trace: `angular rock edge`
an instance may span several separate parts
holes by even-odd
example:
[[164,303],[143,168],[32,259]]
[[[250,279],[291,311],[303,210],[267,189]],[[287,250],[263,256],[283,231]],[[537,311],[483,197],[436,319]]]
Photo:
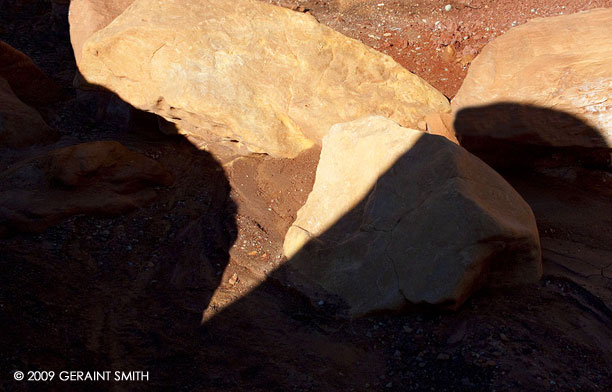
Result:
[[[411,305],[435,305],[456,310],[473,292],[482,287],[509,286],[537,281],[542,275],[541,252],[536,222],[530,207],[500,175],[466,150],[442,137],[400,127],[388,119],[374,116],[334,126],[325,138],[313,190],[285,237],[286,279],[317,303],[321,300],[336,306],[340,315],[355,317],[379,311],[399,309]],[[380,164],[378,170],[369,170],[367,165],[373,162]],[[350,151],[339,151],[338,146],[356,146]],[[414,262],[401,264],[401,257],[407,257]],[[343,188],[352,186],[352,192],[345,192]],[[396,231],[402,238],[394,237]]]

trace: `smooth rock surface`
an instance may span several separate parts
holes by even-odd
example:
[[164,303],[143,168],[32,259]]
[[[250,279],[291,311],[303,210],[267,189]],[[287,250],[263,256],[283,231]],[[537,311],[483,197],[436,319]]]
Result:
[[434,135],[438,135],[442,136],[446,138],[454,143],[459,145],[453,126],[453,119],[452,114],[448,113],[432,113],[427,115],[425,119],[427,132]]
[[79,68],[87,81],[116,92],[121,98],[140,109],[156,113],[177,124],[180,131],[202,148],[220,144],[240,154],[265,153],[275,157],[291,157],[321,141],[331,125],[373,114],[384,115],[405,126],[413,126],[428,113],[449,111],[450,107],[446,98],[422,79],[406,70],[390,58],[317,22],[312,16],[253,0],[181,0],[171,1],[137,0],[108,26],[95,34],[85,43]]
[[401,127],[389,119],[373,116],[334,126],[323,140],[322,150],[313,190],[285,237],[284,250],[292,281],[315,300],[333,301],[338,298],[353,317],[381,310],[397,309],[408,304],[432,304],[455,309],[461,305],[471,293],[483,286],[503,286],[537,281],[541,275],[541,252],[535,219],[529,206],[501,176],[469,152],[444,138]]
[[[534,19],[523,25],[513,28],[487,45],[473,62],[461,87],[452,102],[456,131],[460,138],[486,138],[545,146],[601,148],[612,147],[612,45],[610,39],[612,35],[612,9],[598,9],[570,15]],[[559,116],[536,117],[531,110],[518,109],[500,119],[499,113],[488,109],[493,104],[496,108],[506,105],[525,105],[564,112],[582,121],[574,121],[569,115],[566,122]],[[471,110],[470,116],[460,119],[463,110]],[[468,117],[480,119],[472,122]],[[502,121],[506,117],[511,117],[510,121]]]
[[123,213],[149,202],[157,196],[153,186],[159,185],[170,186],[173,181],[172,175],[155,161],[114,141],[101,141],[80,144],[55,150],[42,156],[19,163],[0,174],[0,237],[18,232],[36,232],[41,231],[65,217],[78,214],[93,214],[106,215]]
[[8,82],[0,76],[0,146],[12,148],[22,148],[37,144],[44,144],[49,143],[57,139],[57,134],[53,129],[48,126],[38,112],[25,104],[15,96]]
[[28,56],[4,42],[0,40],[0,78],[4,78],[8,82],[16,96],[21,100],[27,104],[36,106],[48,104],[57,101],[60,97],[60,90],[58,85],[52,80],[37,66],[33,62]]
[[77,64],[78,66],[81,60],[83,44],[92,35],[99,30],[105,27],[124,11],[135,0],[72,0],[70,3],[69,14],[70,38]]

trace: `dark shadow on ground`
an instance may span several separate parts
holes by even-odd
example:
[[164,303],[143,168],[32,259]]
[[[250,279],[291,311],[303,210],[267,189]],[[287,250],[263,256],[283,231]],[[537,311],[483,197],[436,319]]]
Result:
[[[604,340],[612,336],[612,312],[607,298],[595,296],[565,275],[546,275],[540,284],[493,290],[484,289],[456,313],[445,313],[431,309],[415,308],[411,314],[380,315],[352,321],[338,321],[334,315],[344,310],[336,304],[317,305],[287,285],[287,276],[292,274],[292,260],[287,260],[269,279],[204,324],[199,339],[206,371],[194,372],[188,379],[200,379],[192,386],[207,384],[209,390],[287,390],[293,388],[307,390],[368,390],[363,381],[376,390],[387,388],[405,390],[475,390],[491,388],[495,385],[516,390],[536,390],[546,387],[541,369],[576,367],[578,358],[560,343],[589,352],[609,365],[612,361],[612,345]],[[605,226],[612,216],[600,208],[612,212],[612,204],[596,186],[591,195],[578,194],[579,185],[568,183],[568,178],[555,180],[535,170],[541,168],[575,168],[582,175],[605,176],[609,162],[602,159],[610,149],[555,148],[537,139],[509,145],[476,139],[468,141],[469,148],[489,162],[510,170],[505,172],[511,181],[529,189],[529,202],[538,207],[535,212],[539,224],[558,233],[549,238],[554,239],[568,227],[585,231],[595,236],[585,243],[595,249],[594,253],[578,260],[578,264],[589,265],[611,254],[612,231]],[[577,128],[596,142],[604,142],[597,131],[569,114],[531,106],[507,104],[499,106],[469,109],[458,116],[455,126],[461,129],[499,121],[489,131],[512,120],[514,112],[520,111],[534,124],[550,132],[564,132],[564,127]],[[303,252],[316,252],[330,246],[344,247],[344,237],[368,206],[364,200],[319,237],[305,246]],[[506,338],[504,328],[527,339],[510,349],[511,343],[498,345],[502,357],[484,363],[456,354],[472,347]],[[578,384],[589,390],[612,384],[612,378],[605,377],[596,382],[587,380],[588,367],[582,367],[565,380],[565,391]],[[477,333],[465,332],[473,322],[491,326],[492,335],[477,343]],[[318,343],[322,340],[328,350],[350,349],[352,361],[342,361],[329,355]],[[418,359],[432,352],[453,352],[450,362],[435,360],[425,363]],[[571,301],[550,292],[550,284],[571,287]],[[608,278],[593,276],[589,289],[597,286],[609,294]],[[410,159],[417,159],[408,152],[391,170],[410,170]],[[428,320],[431,331],[414,333],[419,320]],[[390,331],[377,333],[371,329],[371,320],[382,323]],[[392,377],[375,380],[376,370],[381,364]],[[421,334],[438,331],[440,339],[425,343]],[[302,372],[311,358],[315,358],[322,365]],[[561,220],[550,219],[556,214],[554,208],[568,210]],[[509,269],[492,270],[493,279],[503,277]],[[327,373],[348,374],[352,379],[324,377]],[[579,331],[566,326],[576,323],[586,328]],[[585,203],[572,213],[572,203]],[[397,346],[384,345],[385,339],[396,342]],[[580,219],[579,214],[591,211],[588,218]],[[503,374],[496,365],[505,361]],[[597,274],[607,266],[593,267]],[[240,336],[226,331],[241,331]],[[554,205],[553,210],[541,206]],[[527,369],[543,365],[539,370]],[[594,186],[587,181],[583,186]]]
[[[230,186],[221,166],[209,153],[196,149],[181,136],[162,135],[158,129],[160,118],[125,106],[107,92],[91,92],[89,99],[107,106],[101,111],[86,104],[89,100],[66,103],[76,105],[102,120],[85,140],[115,140],[156,160],[171,172],[176,181],[169,187],[158,187],[158,199],[129,213],[118,216],[69,216],[41,233],[8,233],[8,238],[2,240],[0,290],[3,306],[0,323],[4,326],[0,341],[3,373],[10,374],[17,369],[42,370],[146,370],[152,375],[163,375],[170,385],[187,365],[182,359],[190,356],[194,334],[202,322],[202,311],[206,309],[229,261],[229,251],[236,238],[236,206],[229,196]],[[51,390],[108,390],[108,383],[89,383],[66,386],[54,381]],[[24,383],[13,389],[16,383],[5,378],[7,390],[34,390],[35,385]],[[128,123],[117,122],[119,112],[128,115]]]
[[[181,136],[160,133],[160,126],[168,133],[173,127],[157,116],[134,109],[111,92],[98,88],[77,93],[71,84],[76,68],[69,41],[66,4],[59,10],[54,2],[38,1],[0,2],[0,38],[33,58],[66,92],[60,101],[39,109],[45,118],[63,137],[57,144],[36,147],[10,154],[22,159],[64,146],[99,140],[114,140],[157,161],[171,172],[176,181],[169,187],[158,187],[158,199],[129,213],[117,216],[69,216],[40,233],[9,233],[9,238],[0,239],[0,323],[3,327],[0,337],[2,378],[0,389],[9,391],[34,390],[132,390],[143,385],[138,383],[68,383],[59,381],[60,370],[146,371],[164,385],[176,385],[187,364],[183,358],[191,358],[193,337],[202,321],[202,310],[206,309],[229,261],[229,251],[236,238],[236,206],[230,197],[230,185],[219,162],[209,152],[198,150]],[[45,384],[15,382],[11,374],[18,369],[25,371],[47,370],[56,372],[54,382]]]

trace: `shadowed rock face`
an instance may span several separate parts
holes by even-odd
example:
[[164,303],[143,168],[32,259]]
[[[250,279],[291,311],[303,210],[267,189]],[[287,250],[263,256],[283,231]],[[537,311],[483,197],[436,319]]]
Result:
[[445,138],[401,127],[384,117],[368,117],[359,120],[334,126],[323,140],[323,146],[313,190],[285,238],[284,251],[295,282],[315,299],[336,296],[349,308],[348,313],[354,316],[381,310],[395,309],[407,304],[432,304],[458,308],[473,291],[482,286],[503,286],[536,281],[541,277],[541,251],[535,219],[529,206],[503,178],[477,158]]
[[555,143],[555,140],[565,140],[569,142],[579,136],[582,140],[592,140],[592,146],[605,146],[606,142],[600,132],[577,117],[565,112],[537,106],[510,102],[488,105],[466,107],[453,114],[454,120],[452,127],[462,146],[495,168],[525,168],[570,166],[574,165],[598,167],[608,171],[611,166],[610,158],[611,149],[607,147],[588,147]]
[[0,146],[12,148],[22,148],[30,146],[34,144],[42,144],[51,142],[57,139],[57,133],[46,124],[38,112],[25,104],[15,96],[8,82],[0,76]]
[[0,41],[0,78],[6,79],[16,96],[26,104],[35,106],[49,104],[59,99],[60,95],[60,89],[43,71],[38,68],[28,56],[4,42]]
[[[464,83],[452,102],[453,112],[459,115],[462,111],[477,107],[507,103],[536,106],[566,113],[576,117],[575,121],[561,122],[560,119],[570,119],[572,116],[556,117],[554,125],[534,122],[543,116],[525,117],[530,111],[506,112],[505,117],[513,116],[504,123],[494,117],[488,118],[498,125],[495,129],[491,124],[462,130],[463,135],[468,137],[485,135],[493,139],[558,147],[612,148],[612,46],[609,41],[612,34],[612,9],[598,9],[575,14],[533,20],[523,25],[512,29],[487,45],[473,62]],[[590,126],[597,131],[591,133]]]
[[321,141],[331,125],[373,114],[384,115],[405,126],[413,126],[428,113],[449,111],[448,101],[443,95],[417,76],[407,71],[390,58],[317,22],[312,16],[252,0],[184,0],[169,2],[138,0],[109,25],[92,36],[84,45],[80,69],[88,82],[103,86],[138,108],[156,113],[177,124],[181,132],[201,147],[222,143],[241,153],[266,153],[275,157],[291,157]]
[[63,218],[72,215],[84,213],[101,215],[123,213],[150,201],[157,195],[152,187],[156,185],[170,185],[173,181],[171,174],[153,160],[139,153],[129,150],[117,142],[101,141],[81,144],[56,150],[42,156],[19,163],[10,169],[0,174],[0,236],[12,234],[19,231],[32,232],[41,231]]

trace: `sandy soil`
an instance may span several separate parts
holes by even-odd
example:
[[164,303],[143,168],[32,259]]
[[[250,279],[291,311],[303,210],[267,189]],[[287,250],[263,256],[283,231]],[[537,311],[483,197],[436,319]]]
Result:
[[[282,267],[280,253],[283,236],[312,187],[319,152],[313,149],[294,160],[275,160],[260,156],[240,159],[223,166],[207,153],[197,150],[182,138],[159,135],[153,118],[143,116],[127,130],[119,130],[111,121],[95,122],[94,109],[77,100],[70,83],[75,70],[67,34],[64,10],[43,2],[25,2],[21,9],[0,15],[0,38],[24,51],[64,87],[65,101],[41,110],[47,121],[62,132],[64,144],[111,138],[154,158],[173,172],[177,181],[172,187],[159,189],[159,200],[141,209],[119,217],[75,216],[39,234],[22,234],[0,241],[0,300],[2,391],[50,390],[169,390],[328,391],[395,390],[434,391],[612,391],[612,173],[606,168],[564,167],[502,173],[530,203],[537,217],[544,252],[545,276],[538,284],[505,290],[480,292],[456,313],[442,313],[427,309],[373,316],[352,321],[338,320],[285,285],[275,270]],[[612,1],[435,1],[269,1],[313,14],[321,22],[388,54],[451,97],[456,93],[473,56],[493,37],[531,18],[612,5]],[[16,370],[148,370],[151,380],[143,383],[15,383],[11,374]],[[19,157],[5,153],[0,160],[3,169]]]

